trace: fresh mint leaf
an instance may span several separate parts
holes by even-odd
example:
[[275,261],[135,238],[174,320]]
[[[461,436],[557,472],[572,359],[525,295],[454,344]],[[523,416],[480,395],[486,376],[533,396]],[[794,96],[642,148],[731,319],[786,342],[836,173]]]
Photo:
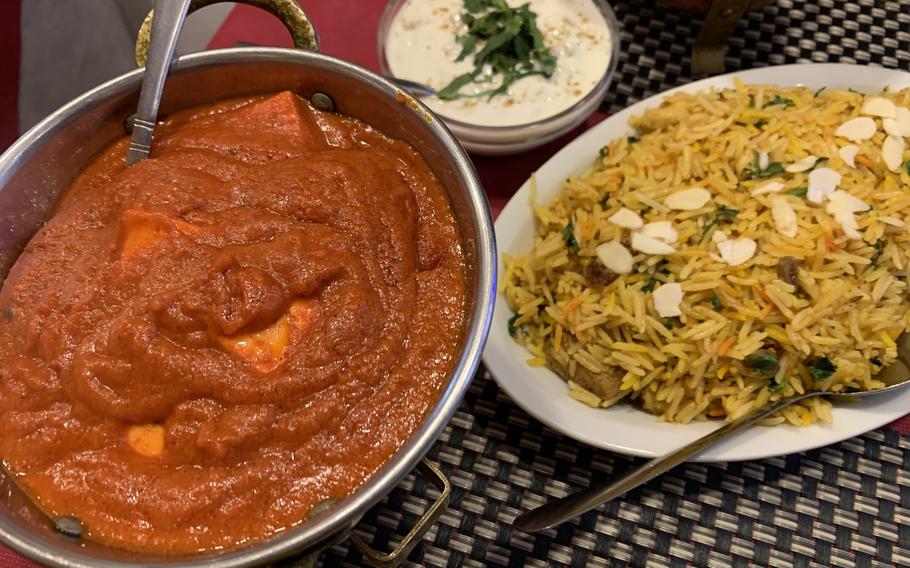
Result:
[[807,361],[806,364],[811,375],[816,381],[821,381],[828,378],[837,370],[837,366],[826,357],[819,357]]
[[461,88],[473,82],[480,73],[481,70],[475,68],[475,70],[461,75],[457,77],[445,87],[437,92],[437,97],[443,100],[450,100],[460,97],[459,92]]
[[478,41],[477,36],[471,35],[464,35],[457,38],[458,43],[462,46],[462,50],[456,59],[456,61],[461,61],[474,52]]
[[792,99],[782,97],[779,95],[775,95],[772,99],[764,104],[763,108],[780,105],[784,106],[784,108],[788,108],[795,105]]
[[753,172],[753,179],[764,178],[770,177],[785,172],[785,167],[779,162],[771,162],[765,170],[761,170],[757,169]]
[[739,211],[725,206],[726,205],[720,205],[715,211],[704,228],[698,242],[699,244],[703,242],[712,228],[722,222],[728,222],[735,218]]
[[762,376],[774,376],[780,368],[779,362],[776,356],[768,354],[756,354],[746,357],[745,364],[752,370]]
[[572,218],[570,217],[566,227],[562,231],[562,235],[570,252],[578,254],[580,247],[574,235],[574,223]]
[[516,320],[520,317],[519,314],[514,314],[508,321],[508,332],[511,337],[515,337],[518,330],[515,325]]
[[[465,0],[461,17],[469,31],[456,38],[462,49],[458,56],[460,62],[473,54],[474,70],[457,77],[436,93],[441,99],[448,100],[466,96],[491,98],[506,93],[513,83],[527,77],[538,75],[549,77],[555,72],[557,59],[545,45],[544,37],[537,24],[537,15],[525,4],[515,8],[509,6],[505,0]],[[498,85],[475,94],[463,94],[462,89],[473,83],[489,83],[498,80]]]
[[871,266],[876,269],[884,250],[884,242],[882,239],[878,239],[875,244],[874,247],[875,252],[871,259]]
[[768,387],[769,392],[773,394],[783,391],[788,385],[788,381],[786,377],[782,377],[779,382],[774,382],[770,385]]

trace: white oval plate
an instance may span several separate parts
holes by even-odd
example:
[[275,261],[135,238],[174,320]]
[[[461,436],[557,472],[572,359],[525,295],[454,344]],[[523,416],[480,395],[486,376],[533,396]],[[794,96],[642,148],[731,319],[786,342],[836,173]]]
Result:
[[[624,454],[646,457],[659,456],[693,441],[717,427],[717,423],[669,424],[629,405],[620,405],[607,409],[591,408],[568,397],[566,383],[546,368],[528,366],[529,353],[511,339],[507,331],[507,321],[512,314],[502,295],[498,293],[492,325],[483,360],[498,383],[519,406],[549,427],[584,443]],[[616,138],[630,134],[629,118],[659,105],[663,97],[678,91],[692,92],[713,87],[732,88],[734,76],[745,82],[821,88],[851,88],[866,92],[877,92],[888,86],[894,90],[910,87],[910,73],[863,66],[835,64],[804,64],[763,68],[714,77],[676,88],[638,103],[614,115],[587,131],[558,152],[536,172],[538,200],[547,203],[558,193],[561,181],[572,175],[579,175],[592,164],[599,148]],[[832,424],[818,424],[800,428],[788,426],[754,427],[697,456],[694,461],[708,462],[749,460],[801,452],[834,443],[865,433],[910,413],[910,388],[895,395],[868,399],[856,404],[835,406]],[[527,254],[533,246],[534,219],[529,205],[530,185],[528,180],[510,200],[495,223],[498,251],[514,255]],[[500,274],[505,273],[500,259]]]

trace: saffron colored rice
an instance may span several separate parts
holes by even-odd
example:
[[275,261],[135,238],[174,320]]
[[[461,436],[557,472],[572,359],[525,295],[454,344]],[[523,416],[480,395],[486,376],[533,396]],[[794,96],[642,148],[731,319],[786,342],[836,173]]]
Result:
[[[907,279],[910,228],[899,224],[910,221],[910,153],[904,151],[898,171],[890,171],[883,159],[883,118],[873,116],[877,129],[871,139],[855,142],[834,135],[839,125],[860,115],[866,95],[853,92],[737,84],[735,89],[674,95],[632,122],[638,136],[618,139],[602,149],[590,148],[595,164],[582,175],[565,180],[558,196],[548,204],[532,203],[536,220],[535,244],[528,256],[506,257],[502,291],[515,315],[509,325],[514,338],[530,351],[529,365],[547,365],[568,381],[568,394],[591,407],[630,403],[669,422],[684,423],[717,417],[732,420],[773,400],[814,389],[844,392],[868,390],[884,385],[875,375],[897,357],[896,340],[910,325]],[[803,195],[811,170],[757,178],[755,168],[763,152],[768,163],[788,166],[812,154],[843,176],[838,186],[872,207],[855,215],[861,239],[850,239],[835,218]],[[647,255],[629,248],[629,231],[606,221],[622,207],[632,209],[647,222],[670,221],[678,234],[675,254]],[[592,263],[600,262],[594,249],[612,240],[624,243],[634,257],[633,270],[605,285],[590,277]],[[831,420],[830,402],[815,397],[773,415],[766,423],[802,425]],[[732,238],[747,237],[757,241],[757,252],[746,263],[732,267],[718,256],[715,230]],[[653,289],[671,281],[682,285],[681,317],[663,318],[655,311]],[[693,187],[707,188],[713,198],[702,208],[676,212],[662,205],[669,193]],[[770,200],[784,195],[798,217],[798,234],[792,238],[780,234],[771,216]],[[619,384],[618,394],[607,401],[574,381],[581,368],[587,373],[609,376]],[[777,269],[785,256],[798,263],[798,284],[785,283]],[[846,164],[837,151],[850,143],[859,146],[855,168]],[[772,180],[786,185],[780,193],[752,196],[751,192]],[[905,107],[910,106],[910,90],[878,95]],[[774,358],[778,368],[756,368],[754,356]],[[823,357],[837,369],[827,374],[811,372]],[[717,216],[720,207],[736,211],[734,216]]]

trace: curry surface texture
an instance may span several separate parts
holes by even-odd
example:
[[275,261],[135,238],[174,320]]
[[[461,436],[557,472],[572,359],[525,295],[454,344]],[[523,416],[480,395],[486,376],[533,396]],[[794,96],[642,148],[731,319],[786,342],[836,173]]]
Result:
[[438,399],[457,354],[464,323],[465,277],[460,237],[445,191],[415,150],[354,120],[317,111],[291,92],[268,97],[226,102],[177,113],[158,129],[152,158],[124,170],[125,140],[118,141],[84,171],[65,194],[52,218],[32,239],[10,273],[0,294],[0,454],[25,490],[51,515],[74,515],[84,522],[90,538],[122,548],[178,554],[257,541],[304,520],[315,504],[348,496],[400,448]]

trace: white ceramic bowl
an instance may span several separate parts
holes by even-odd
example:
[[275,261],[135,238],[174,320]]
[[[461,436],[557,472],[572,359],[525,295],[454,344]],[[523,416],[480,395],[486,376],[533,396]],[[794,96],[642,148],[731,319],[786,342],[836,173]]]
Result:
[[[472,153],[483,155],[506,155],[520,153],[540,146],[565,134],[580,124],[598,108],[605,95],[617,65],[620,46],[620,33],[618,21],[612,8],[606,0],[592,0],[602,15],[608,30],[611,47],[610,58],[603,74],[594,87],[572,106],[558,113],[533,122],[511,126],[486,126],[459,121],[442,115],[440,117],[467,150]],[[407,0],[390,0],[380,20],[377,50],[381,72],[387,76],[393,76],[386,53],[387,40],[393,20]]]

